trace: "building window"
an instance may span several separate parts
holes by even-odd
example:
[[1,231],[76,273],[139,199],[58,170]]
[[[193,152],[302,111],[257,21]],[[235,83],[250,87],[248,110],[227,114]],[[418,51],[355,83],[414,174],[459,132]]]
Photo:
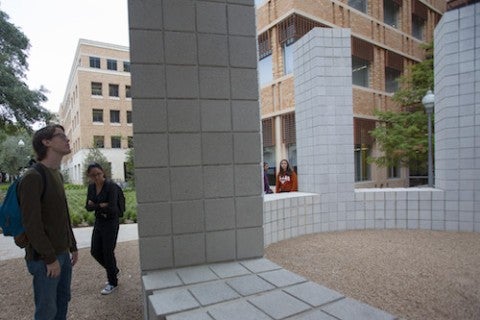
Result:
[[399,84],[398,80],[402,73],[404,68],[403,66],[404,62],[404,57],[392,51],[385,51],[385,92],[396,92],[399,88]]
[[400,178],[400,167],[399,165],[395,165],[397,166],[389,167],[387,169],[387,175],[389,179],[398,178]]
[[109,84],[109,96],[112,97],[119,97],[119,85],[113,84]]
[[132,111],[127,111],[126,114],[127,119],[127,123],[130,124],[132,123]]
[[420,40],[424,40],[424,35],[425,23],[428,18],[428,12],[429,10],[427,6],[418,0],[412,0],[412,35],[416,38]]
[[99,68],[99,69],[101,68],[101,64],[100,59],[99,57],[89,57],[89,63],[91,68]]
[[369,78],[370,62],[366,60],[353,56],[352,57],[352,84],[365,87],[369,87]]
[[101,109],[93,109],[92,114],[92,121],[95,122],[99,122],[103,123],[103,110]]
[[278,36],[279,42],[282,47],[283,54],[283,58],[284,74],[288,74],[292,73],[293,69],[293,43],[311,30],[316,27],[326,27],[326,26],[318,22],[309,19],[300,15],[296,14],[292,14],[281,22],[279,23],[277,28],[278,32]]
[[282,140],[286,145],[295,144],[296,142],[296,136],[295,117],[295,113],[291,113],[285,114],[281,116],[282,122]]
[[385,91],[391,93],[396,92],[399,88],[398,78],[400,77],[401,73],[401,72],[397,70],[392,68],[386,67],[385,70]]
[[93,136],[94,149],[95,148],[104,148],[104,136]]
[[123,71],[126,72],[130,72],[130,62],[126,61],[124,61],[123,64]]
[[126,98],[131,98],[131,87],[130,85],[126,85],[125,88],[125,94]]
[[385,0],[383,1],[384,9],[384,23],[391,26],[395,28],[398,28],[398,19],[400,8],[400,4],[401,4],[400,0]]
[[367,11],[367,0],[349,0],[348,2],[349,6],[364,13],[368,12]]
[[117,69],[117,61],[112,59],[107,59],[107,68],[108,70],[112,70],[116,71]]
[[425,24],[425,20],[415,15],[412,15],[412,35],[416,38],[420,40],[424,40],[424,34]]
[[134,147],[133,144],[133,138],[132,136],[128,136],[127,140],[128,144],[128,148],[132,148]]
[[272,81],[273,79],[272,49],[270,35],[270,31],[266,31],[258,36],[257,41],[258,39],[258,54],[259,58],[258,67],[259,82],[260,86],[262,86]]
[[95,96],[102,96],[102,83],[96,82],[91,82],[91,94]]
[[371,180],[371,166],[367,160],[370,157],[373,143],[374,141],[369,132],[375,128],[375,121],[367,119],[354,118],[354,160],[355,182],[359,182]]
[[120,123],[120,111],[118,110],[110,110],[110,123]]
[[283,46],[283,50],[284,68],[284,76],[293,72],[293,42],[291,43],[285,42]]
[[111,147],[114,148],[121,148],[121,137],[119,136],[112,136],[111,139]]

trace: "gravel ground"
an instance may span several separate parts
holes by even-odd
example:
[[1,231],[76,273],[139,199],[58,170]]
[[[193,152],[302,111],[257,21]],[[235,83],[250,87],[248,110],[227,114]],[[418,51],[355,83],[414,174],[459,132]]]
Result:
[[[386,231],[354,231],[308,235],[270,245],[266,250],[266,257],[288,269],[346,295],[374,306],[404,319],[480,319],[480,234],[421,231],[390,230]],[[81,249],[79,264],[75,266],[72,288],[73,297],[70,306],[68,319],[123,320],[142,319],[142,307],[138,247],[138,241],[118,243],[116,254],[121,271],[118,290],[108,296],[101,296],[100,292],[106,280],[104,272],[89,254],[89,249]],[[0,296],[1,306],[0,319],[32,319],[33,309],[31,280],[22,258],[0,261]]]
[[354,231],[308,235],[276,243],[266,248],[266,257],[288,269],[350,297],[369,304],[404,319],[456,319],[461,320],[472,319],[480,319],[480,234],[407,230],[388,230],[384,231]]

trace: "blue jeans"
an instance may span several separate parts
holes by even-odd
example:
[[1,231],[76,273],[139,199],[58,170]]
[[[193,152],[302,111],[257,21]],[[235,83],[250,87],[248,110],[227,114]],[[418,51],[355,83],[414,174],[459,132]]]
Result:
[[72,266],[69,252],[56,255],[61,267],[61,272],[59,277],[53,278],[47,276],[46,265],[43,260],[27,260],[28,271],[33,275],[33,280],[35,311],[34,320],[66,320],[68,306],[71,296],[71,291],[70,291],[72,275]]

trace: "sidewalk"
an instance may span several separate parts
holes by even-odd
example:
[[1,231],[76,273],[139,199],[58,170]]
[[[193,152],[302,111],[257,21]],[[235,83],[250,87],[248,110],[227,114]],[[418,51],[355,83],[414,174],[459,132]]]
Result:
[[[12,237],[6,237],[0,234],[0,260],[6,260],[15,258],[24,257],[24,250],[16,246]],[[77,245],[78,249],[90,247],[91,238],[93,227],[83,227],[81,228],[73,228],[75,236],[77,241]],[[138,233],[137,224],[121,224],[118,236],[118,242],[122,242],[127,241],[134,240],[138,239]]]

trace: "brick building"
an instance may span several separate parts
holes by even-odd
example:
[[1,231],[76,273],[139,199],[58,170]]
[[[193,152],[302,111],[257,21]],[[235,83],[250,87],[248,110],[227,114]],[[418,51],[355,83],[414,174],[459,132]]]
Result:
[[343,0],[256,0],[257,31],[258,35],[260,98],[263,136],[264,160],[272,167],[277,167],[281,159],[286,158],[295,166],[296,162],[295,117],[295,100],[294,93],[292,44],[314,27],[334,28],[351,28],[353,109],[355,172],[356,187],[397,187],[408,186],[408,168],[378,168],[373,164],[368,164],[366,160],[369,155],[377,155],[378,151],[373,140],[368,133],[375,125],[374,110],[400,110],[391,99],[398,86],[396,80],[409,66],[419,62],[425,57],[420,45],[432,41],[434,28],[446,10],[446,2],[442,0]]
[[132,119],[130,87],[130,56],[128,47],[82,39],[80,39],[77,48],[63,100],[59,109],[59,115],[60,123],[64,126],[72,148],[72,153],[63,158],[62,168],[68,170],[69,180],[74,183],[82,183],[82,178],[85,173],[84,160],[92,147],[97,147],[106,157],[111,164],[112,170],[112,179],[119,181],[125,181],[125,171],[126,151],[133,146]]

